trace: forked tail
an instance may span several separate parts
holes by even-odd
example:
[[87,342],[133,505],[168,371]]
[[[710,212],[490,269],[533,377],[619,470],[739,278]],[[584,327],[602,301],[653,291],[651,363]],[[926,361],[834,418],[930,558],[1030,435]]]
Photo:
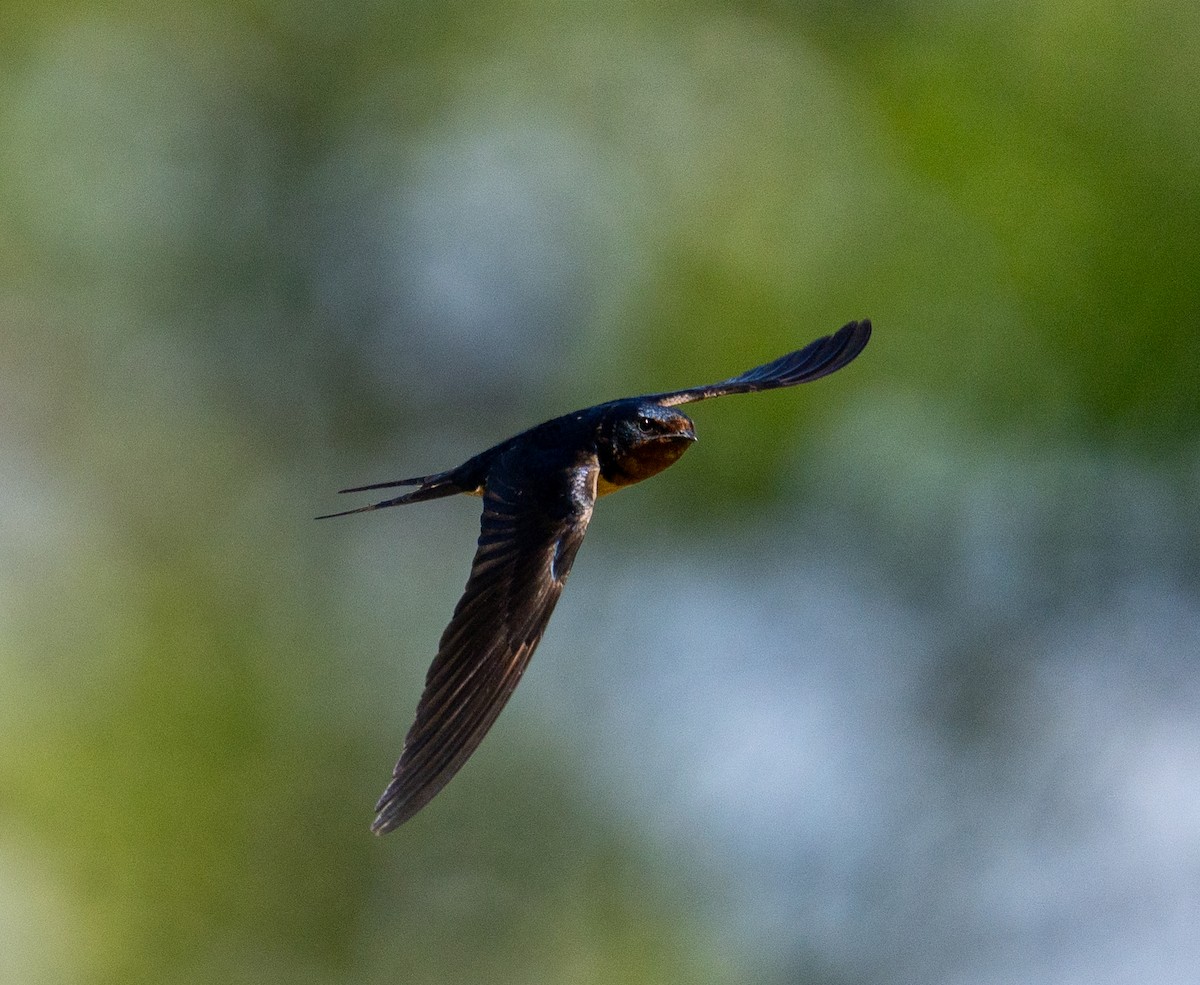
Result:
[[338,493],[350,493],[402,486],[419,485],[418,489],[400,496],[353,509],[337,512],[316,517],[317,520],[353,514],[458,494],[466,491],[451,478],[452,472],[352,487],[343,489]]

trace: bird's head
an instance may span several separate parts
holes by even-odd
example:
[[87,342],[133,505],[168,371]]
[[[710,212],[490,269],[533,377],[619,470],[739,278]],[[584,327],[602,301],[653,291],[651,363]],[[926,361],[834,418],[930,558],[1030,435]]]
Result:
[[616,408],[611,423],[610,439],[613,458],[619,470],[635,482],[649,477],[673,464],[696,439],[693,423],[689,417],[677,410],[646,401],[638,401]]

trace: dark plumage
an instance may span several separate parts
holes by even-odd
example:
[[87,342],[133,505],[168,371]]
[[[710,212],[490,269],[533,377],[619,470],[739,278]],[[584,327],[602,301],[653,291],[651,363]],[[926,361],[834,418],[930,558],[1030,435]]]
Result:
[[446,472],[342,490],[356,492],[400,486],[418,486],[413,492],[356,509],[327,515],[339,516],[463,493],[483,496],[481,532],[469,580],[442,637],[393,778],[376,806],[375,833],[390,831],[414,815],[445,786],[479,744],[511,695],[544,631],[585,534],[597,497],[661,472],[679,458],[696,438],[691,419],[673,407],[713,397],[791,386],[817,379],[844,367],[860,353],[871,337],[870,321],[851,322],[832,335],[726,381],[707,386],[612,401],[552,419],[504,441]]

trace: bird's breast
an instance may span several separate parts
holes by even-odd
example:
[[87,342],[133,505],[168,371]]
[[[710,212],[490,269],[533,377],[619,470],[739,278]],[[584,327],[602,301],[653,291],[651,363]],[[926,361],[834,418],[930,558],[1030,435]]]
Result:
[[597,480],[597,496],[603,496],[629,485],[642,481],[662,471],[678,460],[690,445],[691,441],[672,438],[664,438],[659,440],[650,441],[636,448],[613,457],[607,468],[602,467]]
[[617,482],[611,481],[602,474],[597,476],[597,497],[601,497],[607,495],[630,483],[628,482]]

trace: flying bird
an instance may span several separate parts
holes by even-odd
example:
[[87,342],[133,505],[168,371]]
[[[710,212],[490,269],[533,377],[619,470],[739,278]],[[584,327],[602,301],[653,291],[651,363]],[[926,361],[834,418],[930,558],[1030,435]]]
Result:
[[515,435],[445,472],[340,490],[347,493],[405,486],[419,487],[403,495],[317,519],[370,511],[458,494],[479,495],[483,500],[481,532],[467,585],[441,638],[392,780],[377,803],[373,831],[380,835],[396,828],[423,808],[452,778],[478,746],[512,694],[544,632],[586,532],[597,498],[655,475],[677,461],[696,438],[693,422],[675,407],[715,397],[794,386],[821,378],[847,365],[864,349],[871,335],[871,323],[863,319],[766,364],[712,385],[610,401],[558,417]]

